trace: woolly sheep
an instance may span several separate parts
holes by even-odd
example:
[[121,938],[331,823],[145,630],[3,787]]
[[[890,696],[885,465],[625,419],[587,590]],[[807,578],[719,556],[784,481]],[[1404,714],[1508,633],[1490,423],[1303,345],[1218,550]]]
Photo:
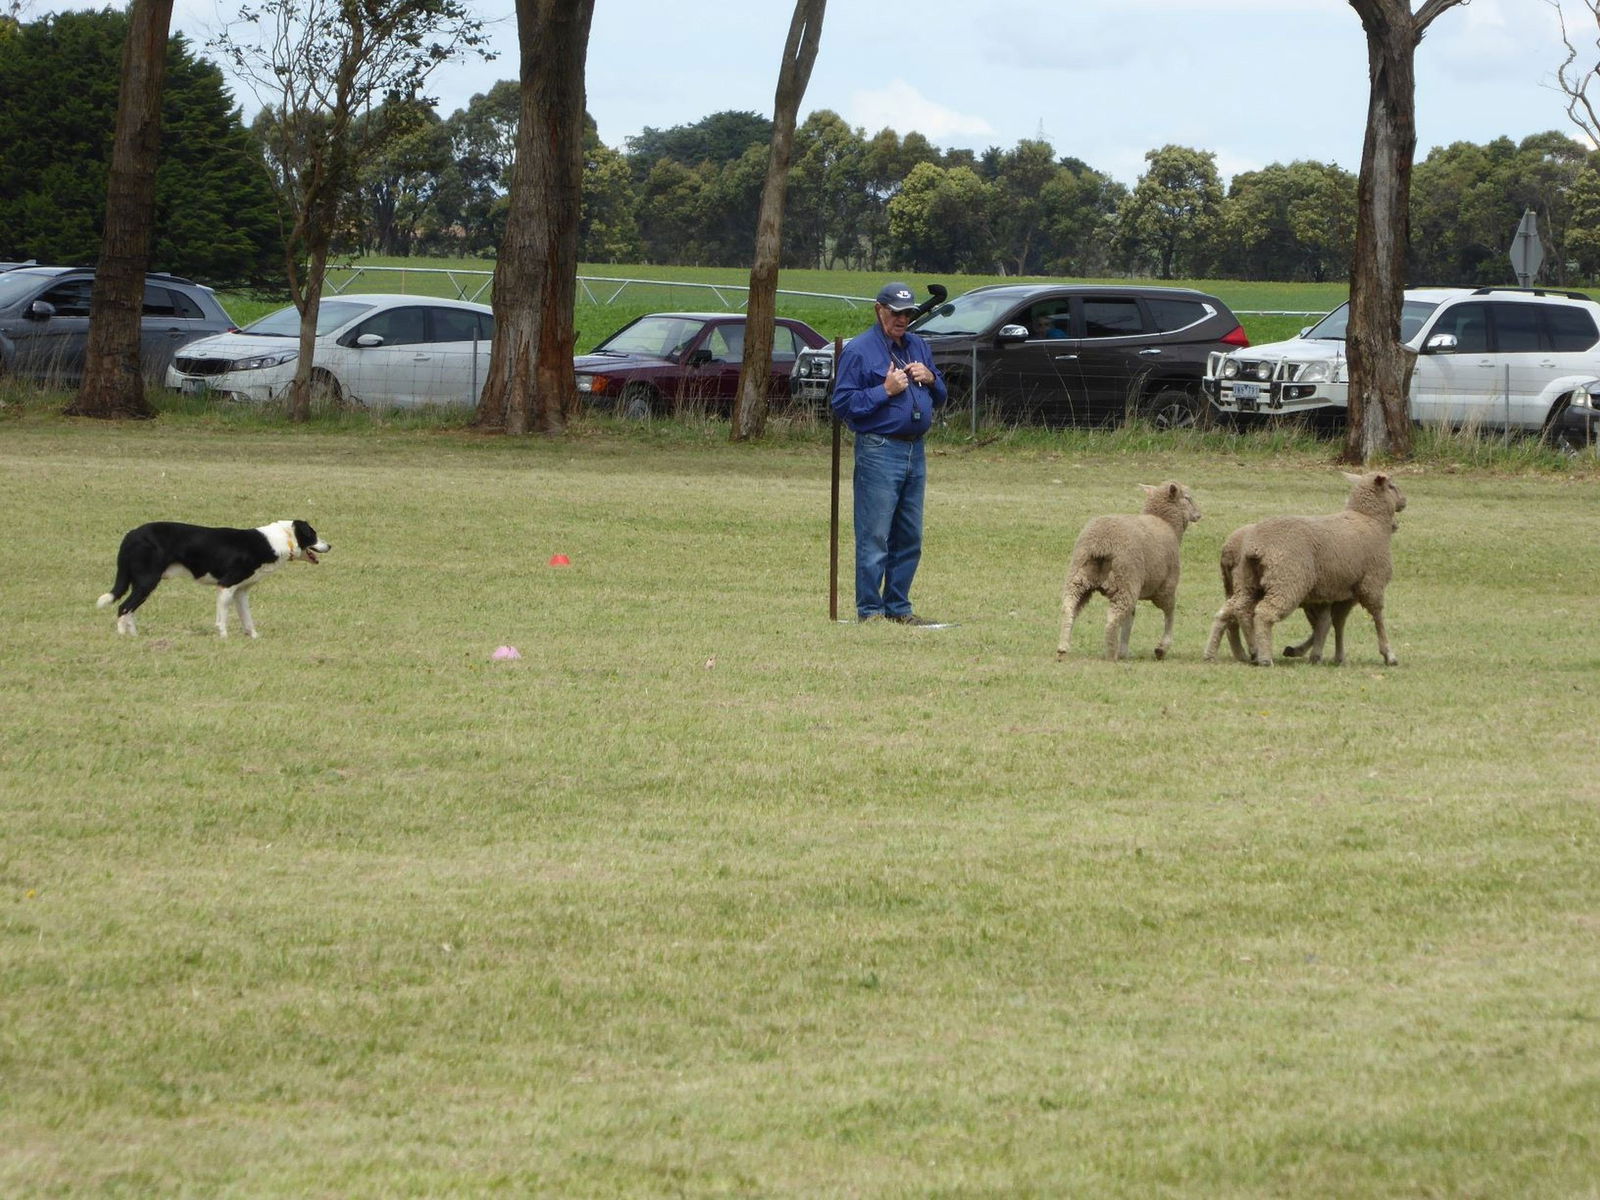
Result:
[[1164,632],[1154,652],[1157,659],[1164,657],[1171,643],[1180,570],[1180,543],[1187,526],[1202,516],[1187,487],[1170,480],[1159,485],[1141,485],[1147,496],[1141,513],[1095,517],[1081,531],[1072,552],[1062,600],[1063,620],[1057,653],[1059,662],[1068,654],[1073,623],[1094,593],[1104,594],[1109,602],[1105,642],[1106,658],[1129,657],[1129,641],[1137,601],[1150,600],[1165,614]]
[[[1233,596],[1233,576],[1244,540],[1256,527],[1252,523],[1234,530],[1224,542],[1218,559],[1225,598]],[[1316,634],[1318,611],[1328,606],[1308,604],[1301,607],[1314,628],[1312,633],[1304,642],[1285,647],[1283,654],[1288,657],[1300,657],[1310,651],[1311,662],[1320,661],[1322,641]],[[1247,626],[1243,631],[1249,646],[1242,640],[1239,620],[1231,619],[1226,623],[1226,631],[1234,658],[1242,662],[1249,661],[1254,657],[1253,632]],[[1342,637],[1342,620],[1339,631]]]
[[1251,634],[1253,661],[1259,665],[1272,664],[1272,627],[1296,608],[1305,606],[1314,626],[1309,655],[1317,661],[1330,624],[1335,630],[1335,664],[1343,663],[1343,623],[1354,603],[1360,603],[1373,617],[1381,655],[1388,665],[1396,665],[1383,620],[1383,592],[1392,574],[1390,539],[1407,500],[1388,474],[1376,473],[1362,476],[1345,474],[1352,486],[1344,511],[1326,516],[1269,518],[1243,530],[1229,598],[1217,615],[1204,656],[1213,661],[1220,638],[1230,622],[1238,622]]

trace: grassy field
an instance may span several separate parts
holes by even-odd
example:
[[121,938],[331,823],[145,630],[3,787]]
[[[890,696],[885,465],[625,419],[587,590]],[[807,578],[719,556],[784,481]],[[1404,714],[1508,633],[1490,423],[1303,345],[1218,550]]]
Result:
[[[764,445],[730,448],[722,427],[584,425],[564,441],[495,439],[401,424],[288,428],[179,414],[132,426],[74,422],[17,405],[1,411],[0,821],[0,1195],[556,1195],[1594,1196],[1600,1120],[1599,656],[1591,621],[1600,575],[1596,464],[1497,456],[1480,466],[1433,442],[1410,468],[1388,611],[1400,667],[1382,668],[1366,616],[1352,615],[1349,666],[1255,668],[1199,660],[1220,589],[1213,564],[1229,529],[1269,513],[1332,511],[1345,493],[1325,445],[1278,435],[1018,434],[988,442],[934,441],[919,609],[960,625],[941,632],[827,621],[828,448],[819,430],[779,425]],[[1097,660],[1103,602],[1085,612],[1073,658],[1055,661],[1060,579],[1075,532],[1091,514],[1135,508],[1139,484],[1174,477],[1191,485],[1206,516],[1189,534],[1173,657],[1150,661],[1160,617],[1144,606],[1130,664]],[[214,637],[210,590],[170,581],[144,606],[136,639],[95,608],[123,530],[153,517],[248,525],[292,515],[308,518],[334,547],[320,565],[288,567],[256,591],[257,641]]]
[[[579,333],[577,349],[585,352],[628,321],[644,313],[667,310],[718,310],[741,307],[750,272],[734,268],[652,267],[633,264],[584,264],[575,318]],[[1313,319],[1302,314],[1326,312],[1348,297],[1346,281],[1321,284],[1185,280],[1169,282],[1174,286],[1194,287],[1216,295],[1238,312],[1253,342],[1262,343],[1289,337]],[[852,336],[871,322],[870,300],[886,280],[883,273],[811,270],[782,272],[780,290],[779,314],[803,319],[829,337]],[[492,259],[369,258],[356,263],[363,270],[330,272],[332,287],[353,292],[396,291],[490,301],[484,273],[493,271]],[[281,307],[284,300],[230,294],[223,299],[231,315],[243,325]],[[944,283],[953,296],[984,283],[1020,282],[1016,277],[940,275],[936,280],[913,274],[906,277],[918,288],[930,280]],[[1153,284],[1163,281],[1121,279],[1107,282]],[[831,297],[857,298],[854,305]],[[404,275],[386,268],[410,268]],[[619,281],[610,285],[593,281],[602,279]]]

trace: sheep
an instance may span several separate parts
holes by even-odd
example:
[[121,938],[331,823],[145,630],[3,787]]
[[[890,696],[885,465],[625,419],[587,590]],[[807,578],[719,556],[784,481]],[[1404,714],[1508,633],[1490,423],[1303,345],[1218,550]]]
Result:
[[[1234,588],[1233,575],[1244,539],[1256,528],[1252,523],[1234,530],[1225,541],[1219,556],[1220,571],[1225,598],[1232,596]],[[1316,635],[1317,611],[1327,606],[1306,604],[1301,606],[1313,628],[1313,632],[1305,641],[1284,648],[1283,654],[1288,657],[1298,657],[1311,652],[1311,661],[1320,661],[1322,642]],[[1225,626],[1234,658],[1242,663],[1253,658],[1253,635],[1248,625],[1244,630],[1245,639],[1249,641],[1249,652],[1241,639],[1240,622],[1230,619]]]
[[1390,476],[1382,472],[1362,476],[1345,474],[1353,487],[1343,512],[1324,516],[1268,518],[1242,530],[1229,598],[1216,615],[1204,659],[1213,662],[1222,633],[1231,623],[1240,623],[1251,636],[1251,654],[1256,665],[1272,665],[1272,626],[1299,606],[1305,606],[1314,626],[1308,657],[1318,662],[1329,626],[1335,630],[1335,665],[1344,662],[1343,626],[1350,609],[1358,602],[1372,615],[1382,657],[1391,667],[1399,661],[1391,650],[1383,617],[1383,593],[1392,573],[1390,541],[1406,499]]
[[1129,656],[1129,641],[1137,601],[1150,600],[1165,614],[1164,632],[1154,652],[1157,660],[1164,658],[1172,640],[1176,594],[1180,573],[1180,543],[1187,526],[1202,516],[1187,487],[1171,481],[1156,485],[1141,485],[1147,496],[1141,513],[1095,517],[1081,531],[1072,552],[1062,600],[1063,621],[1057,652],[1058,662],[1068,654],[1073,623],[1095,591],[1105,595],[1109,603],[1105,641],[1106,657],[1111,660]]

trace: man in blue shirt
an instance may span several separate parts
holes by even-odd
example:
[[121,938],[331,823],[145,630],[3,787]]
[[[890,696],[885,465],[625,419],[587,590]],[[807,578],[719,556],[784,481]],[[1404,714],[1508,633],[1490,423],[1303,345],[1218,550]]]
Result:
[[931,426],[933,410],[947,399],[946,387],[925,340],[907,330],[917,305],[909,286],[893,281],[880,290],[875,303],[876,324],[844,345],[837,367],[831,405],[834,412],[854,433],[853,499],[856,552],[856,602],[859,621],[882,618],[909,625],[933,625],[914,613],[909,593],[921,556],[926,466],[922,439]]

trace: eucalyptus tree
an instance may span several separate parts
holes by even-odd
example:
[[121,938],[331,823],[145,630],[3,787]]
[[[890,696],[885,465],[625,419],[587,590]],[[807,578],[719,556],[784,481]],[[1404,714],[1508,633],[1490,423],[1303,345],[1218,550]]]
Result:
[[1175,273],[1198,274],[1196,261],[1206,250],[1224,196],[1213,153],[1171,144],[1145,154],[1148,167],[1119,211],[1119,235],[1125,251],[1132,260],[1149,267],[1162,279],[1174,278]]
[[497,258],[493,298],[495,329],[489,371],[476,416],[478,427],[520,436],[536,430],[551,435],[562,433],[579,404],[572,368],[579,229],[582,215],[585,111],[585,63],[595,0],[516,0],[521,105],[505,232]]
[[781,58],[774,100],[773,131],[760,198],[746,310],[747,315],[741,368],[732,413],[731,440],[748,440],[762,435],[768,413],[768,392],[773,347],[776,294],[781,254],[784,205],[798,111],[817,55],[827,0],[796,0]]
[[1415,49],[1429,26],[1444,12],[1465,0],[1425,0],[1414,12],[1408,0],[1348,0],[1362,21],[1368,49],[1369,101],[1360,172],[1347,344],[1350,374],[1344,458],[1362,464],[1386,453],[1409,457],[1412,437],[1407,395],[1413,358],[1401,342],[1401,316],[1406,277],[1410,190],[1415,144]]
[[263,106],[256,122],[277,191],[284,236],[284,263],[291,294],[301,317],[299,351],[289,405],[293,420],[306,420],[311,410],[314,340],[327,262],[340,217],[354,194],[361,165],[417,127],[427,78],[443,63],[474,54],[490,59],[482,24],[462,0],[265,0],[241,9],[240,17],[210,44],[229,60]]

